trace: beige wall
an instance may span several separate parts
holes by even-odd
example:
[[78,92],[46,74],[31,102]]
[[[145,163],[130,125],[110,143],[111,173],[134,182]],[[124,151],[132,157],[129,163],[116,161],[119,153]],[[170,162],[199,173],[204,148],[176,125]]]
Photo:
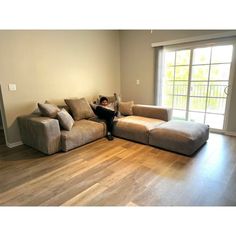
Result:
[[[150,47],[152,43],[165,41],[178,39],[196,36],[213,34],[225,32],[223,31],[212,31],[206,30],[202,31],[198,30],[155,30],[151,32],[150,30],[125,30],[120,32],[120,40],[121,80],[121,94],[123,100],[133,100],[137,103],[148,104],[154,104],[155,99],[154,96],[154,73],[155,69],[154,64],[154,48]],[[233,94],[230,106],[230,113],[228,129],[230,131],[236,131],[236,82],[234,83]],[[140,85],[136,85],[136,80],[140,81]]]
[[[62,100],[69,97],[86,97],[91,100],[100,93],[109,95],[115,92],[120,92],[120,62],[119,31],[0,31],[0,82],[2,90],[3,101],[7,126],[7,142],[12,143],[19,141],[20,139],[16,118],[20,115],[29,113],[35,108],[37,102],[44,102],[46,99],[51,100]],[[18,89],[13,92],[8,91],[8,83],[15,83]]]
[[[148,30],[144,31],[135,31],[131,30],[123,31],[101,31],[97,30],[83,31],[0,31],[0,83],[3,101],[0,102],[4,107],[3,113],[4,123],[7,128],[7,138],[9,143],[19,142],[20,138],[16,119],[19,115],[27,114],[36,108],[36,102],[43,102],[46,100],[62,100],[67,97],[81,97],[85,96],[89,99],[95,98],[99,93],[108,94],[115,92],[121,92],[123,100],[133,100],[137,103],[150,104],[154,104],[154,50],[151,46],[151,43],[155,42],[220,32],[218,31],[173,31],[169,30],[163,31],[157,31],[155,29],[152,33]],[[236,92],[233,92],[230,107],[229,130],[236,131]],[[8,83],[15,83],[17,86],[17,91],[13,92],[8,91]],[[140,85],[136,85],[136,79],[140,80]],[[236,83],[235,81],[233,90],[236,91]]]

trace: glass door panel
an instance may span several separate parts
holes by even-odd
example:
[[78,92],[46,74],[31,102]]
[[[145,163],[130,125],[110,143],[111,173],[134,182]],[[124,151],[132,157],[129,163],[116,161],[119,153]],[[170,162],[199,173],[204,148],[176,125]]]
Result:
[[220,114],[224,114],[226,102],[226,99],[222,98],[208,98],[207,105],[207,112]]
[[173,112],[173,118],[177,120],[186,120],[186,111],[180,110],[178,110],[174,109]]
[[209,65],[202,65],[204,66],[200,65],[202,66],[197,65],[193,65],[195,66],[192,66],[192,76],[191,80],[193,81],[195,80],[206,81],[208,80],[209,72]]
[[205,114],[204,113],[196,112],[189,112],[189,116],[188,120],[191,121],[197,122],[200,123],[204,123]]
[[208,90],[208,97],[214,97],[225,98],[227,97],[227,93],[228,81],[224,82],[211,82],[210,80]]
[[173,111],[173,118],[176,119],[193,121],[210,125],[210,128],[223,129],[224,123],[224,117],[226,106],[230,71],[233,49],[233,45],[224,45],[222,46],[211,46],[172,51],[165,53],[165,59],[164,64],[165,71],[162,82],[162,105],[172,107]]
[[218,64],[216,65],[211,65],[210,75],[210,79],[211,81],[214,80],[221,80],[226,81],[224,80],[228,81],[229,77],[230,69],[230,64]]
[[200,64],[209,64],[210,62],[210,60],[211,48],[209,47],[205,48],[197,48],[193,50],[193,65]]
[[208,83],[206,82],[198,82],[192,81],[191,83],[190,94],[190,98],[191,96],[195,96],[206,97],[207,95],[207,87]]
[[190,111],[198,111],[205,112],[206,100],[206,98],[198,97],[190,97],[189,108]]
[[206,113],[205,125],[206,124],[210,126],[210,128],[219,129],[223,129],[224,119],[224,115],[219,115]]
[[173,108],[186,110],[187,104],[187,96],[174,96],[174,101]]

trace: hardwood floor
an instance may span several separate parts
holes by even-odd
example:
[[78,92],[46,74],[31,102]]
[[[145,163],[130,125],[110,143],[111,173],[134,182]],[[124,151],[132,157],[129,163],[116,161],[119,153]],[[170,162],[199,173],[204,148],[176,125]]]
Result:
[[10,149],[0,143],[0,205],[15,206],[21,205],[26,206],[57,206],[61,205],[68,206],[74,205],[97,206],[178,206],[236,206],[236,138],[215,134],[210,134],[210,140],[192,158],[148,146],[117,138],[110,142],[104,138],[69,152],[46,156],[35,150],[24,145]]

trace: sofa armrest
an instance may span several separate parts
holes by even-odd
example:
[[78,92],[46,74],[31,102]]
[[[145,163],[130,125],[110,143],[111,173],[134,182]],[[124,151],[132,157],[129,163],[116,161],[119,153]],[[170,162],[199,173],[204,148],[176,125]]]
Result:
[[139,116],[143,116],[145,117],[159,119],[164,121],[168,121],[171,120],[172,116],[172,109],[170,108],[166,108],[157,106],[145,105],[134,105],[132,109],[133,111],[133,115]]
[[18,117],[18,121],[20,130],[21,137],[24,144],[28,145],[46,154],[52,154],[57,152],[60,150],[61,136],[60,128],[58,120],[46,117],[43,117],[35,115],[27,115],[29,116],[24,116]]

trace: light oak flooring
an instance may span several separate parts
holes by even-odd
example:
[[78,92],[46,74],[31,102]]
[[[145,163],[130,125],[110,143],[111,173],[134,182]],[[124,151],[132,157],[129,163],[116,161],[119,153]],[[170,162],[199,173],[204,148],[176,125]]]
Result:
[[111,206],[236,206],[236,138],[215,134],[210,134],[210,140],[193,157],[189,157],[148,146],[117,138],[112,141],[108,141],[104,138],[68,152],[46,156],[39,152],[24,145],[11,149],[0,144],[0,205],[13,206]]

